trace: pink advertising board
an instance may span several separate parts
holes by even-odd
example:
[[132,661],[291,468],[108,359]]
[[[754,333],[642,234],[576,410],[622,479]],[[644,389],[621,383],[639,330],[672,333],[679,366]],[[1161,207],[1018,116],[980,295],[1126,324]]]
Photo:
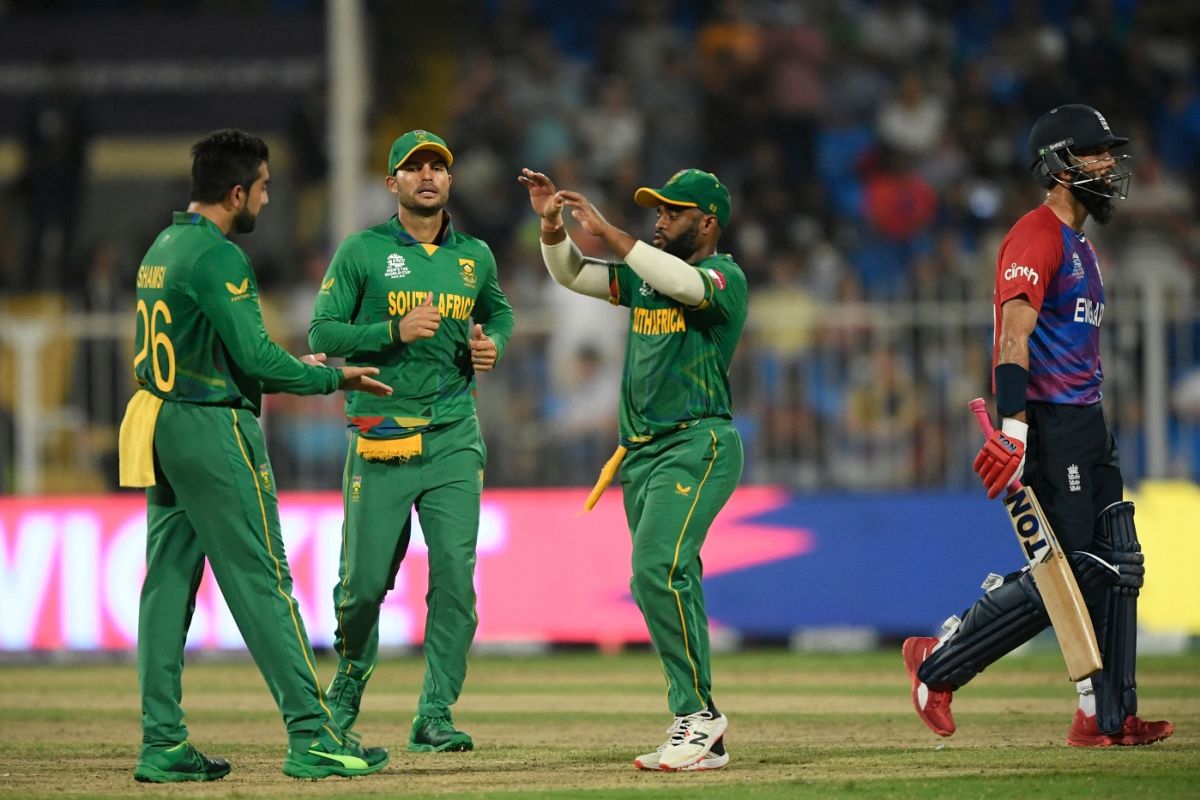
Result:
[[[644,625],[628,590],[630,544],[618,489],[611,489],[592,513],[578,514],[586,489],[488,490],[484,495],[476,576],[479,622],[478,642],[590,642],[614,644],[647,640]],[[0,651],[119,650],[135,647],[139,593],[144,572],[145,512],[141,494],[0,499]],[[281,523],[296,596],[313,644],[330,645],[334,628],[332,589],[336,582],[342,518],[340,497],[335,493],[283,493],[280,500]],[[752,524],[748,520],[785,502],[785,494],[776,488],[754,487],[739,489],[714,527],[704,551],[705,579],[805,552],[811,544],[805,531]],[[410,550],[381,616],[381,644],[395,646],[422,641],[428,554],[417,522]],[[209,571],[200,589],[188,645],[205,648],[241,648],[242,640]]]

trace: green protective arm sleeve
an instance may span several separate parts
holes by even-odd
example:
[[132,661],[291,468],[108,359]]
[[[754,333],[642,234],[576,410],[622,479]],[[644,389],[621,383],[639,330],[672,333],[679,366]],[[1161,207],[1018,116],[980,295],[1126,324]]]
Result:
[[[243,253],[237,247],[221,247],[212,249],[197,262],[193,283],[197,303],[210,320],[232,359],[243,372],[261,383],[265,392],[285,392],[302,395],[331,393],[339,388],[341,381],[340,370],[305,364],[270,339],[263,323],[255,276]],[[241,286],[243,281],[249,281],[249,291],[236,294],[230,292],[225,285]]]
[[374,354],[400,344],[395,321],[390,319],[378,321],[356,320],[361,292],[364,284],[360,260],[356,258],[358,248],[352,239],[346,239],[338,249],[322,282],[316,300],[308,334],[309,344],[313,352],[355,360],[361,355]]

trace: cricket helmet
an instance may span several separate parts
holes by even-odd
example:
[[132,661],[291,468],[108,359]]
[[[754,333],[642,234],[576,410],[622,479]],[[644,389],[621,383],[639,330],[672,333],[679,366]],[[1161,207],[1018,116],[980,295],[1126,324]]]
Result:
[[1043,187],[1050,188],[1061,181],[1055,176],[1061,172],[1072,173],[1072,186],[1105,196],[1125,198],[1132,173],[1129,154],[1113,155],[1116,164],[1111,171],[1102,175],[1083,173],[1083,163],[1088,160],[1086,153],[1100,147],[1119,147],[1129,143],[1129,138],[1114,135],[1103,115],[1092,107],[1082,104],[1068,104],[1057,107],[1042,115],[1034,124],[1029,136],[1027,146],[1032,174]]

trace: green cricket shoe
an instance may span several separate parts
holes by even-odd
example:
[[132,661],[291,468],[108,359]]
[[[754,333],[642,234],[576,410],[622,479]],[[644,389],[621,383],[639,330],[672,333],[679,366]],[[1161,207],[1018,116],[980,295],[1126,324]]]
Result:
[[341,730],[348,731],[352,729],[359,714],[362,697],[366,682],[366,676],[361,678],[355,677],[344,671],[340,670],[325,692],[333,714],[333,719]]
[[222,779],[230,773],[231,767],[229,761],[223,758],[211,758],[206,756],[186,741],[172,747],[166,748],[155,747],[143,748],[133,774],[135,780],[141,782],[161,783],[191,781],[213,781]]
[[282,769],[285,774],[293,778],[316,780],[335,775],[349,777],[372,774],[384,768],[389,760],[387,749],[380,747],[363,748],[360,744],[356,735],[344,732],[342,741],[339,745],[329,736],[323,734],[314,739],[306,751],[289,747]]
[[419,715],[414,718],[407,749],[411,752],[450,752],[469,751],[473,749],[473,741],[467,733],[457,730],[449,717],[427,717]]

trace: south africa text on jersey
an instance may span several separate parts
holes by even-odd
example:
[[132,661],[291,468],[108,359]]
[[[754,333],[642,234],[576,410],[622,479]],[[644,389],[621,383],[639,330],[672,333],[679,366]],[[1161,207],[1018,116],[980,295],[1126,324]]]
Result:
[[[441,293],[435,296],[436,306],[442,316],[460,320],[466,320],[470,317],[475,303],[474,298],[450,293]],[[422,291],[392,291],[387,293],[388,301],[388,313],[393,316],[401,316],[425,302],[426,297],[431,293]]]
[[677,308],[665,308],[651,309],[636,307],[632,309],[632,330],[634,334],[653,335],[667,335],[687,330],[685,319],[681,309]]
[[166,267],[163,265],[141,265],[138,270],[136,284],[137,288],[163,288],[164,284]]

